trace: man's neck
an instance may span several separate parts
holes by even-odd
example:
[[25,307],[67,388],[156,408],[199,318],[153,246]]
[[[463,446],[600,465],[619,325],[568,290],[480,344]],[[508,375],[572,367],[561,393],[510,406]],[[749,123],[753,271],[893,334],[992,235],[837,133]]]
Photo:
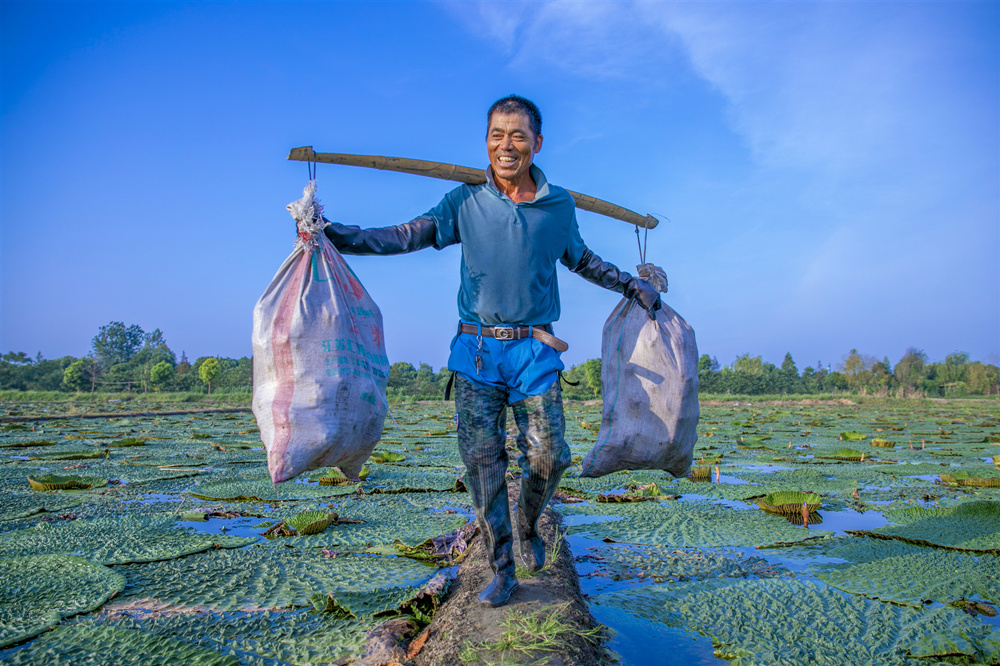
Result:
[[507,196],[516,203],[533,201],[537,193],[537,185],[529,170],[514,180],[508,180],[497,177],[495,172],[492,173],[494,184],[499,191]]

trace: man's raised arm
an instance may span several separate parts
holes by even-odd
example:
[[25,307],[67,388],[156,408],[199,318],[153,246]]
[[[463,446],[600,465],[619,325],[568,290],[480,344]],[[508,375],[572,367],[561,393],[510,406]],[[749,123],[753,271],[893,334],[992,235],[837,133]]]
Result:
[[573,272],[596,285],[621,293],[627,298],[635,298],[643,308],[649,312],[651,318],[655,318],[653,312],[661,307],[661,301],[659,293],[650,283],[619,269],[613,264],[604,261],[588,248],[584,248],[580,259],[575,265],[571,265],[564,260],[563,263]]
[[326,235],[340,253],[354,255],[389,255],[405,253],[436,246],[436,229],[434,221],[419,217],[409,222],[396,226],[366,229],[331,222],[323,229]]

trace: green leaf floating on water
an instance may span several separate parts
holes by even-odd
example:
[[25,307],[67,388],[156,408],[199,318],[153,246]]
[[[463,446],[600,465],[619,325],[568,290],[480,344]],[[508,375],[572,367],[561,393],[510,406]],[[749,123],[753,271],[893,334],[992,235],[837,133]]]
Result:
[[26,477],[32,490],[41,491],[64,490],[87,490],[97,487],[107,487],[107,478],[73,475],[38,474]]
[[795,491],[778,491],[767,495],[761,500],[755,502],[760,508],[771,513],[796,515],[800,513],[804,504],[808,513],[813,513],[820,508],[822,501],[818,494]]
[[17,440],[13,441],[5,442],[0,443],[0,448],[28,448],[54,446],[57,442],[46,440]]
[[846,441],[860,441],[866,439],[867,435],[858,432],[850,431],[840,432],[839,439]]
[[818,455],[819,458],[824,458],[848,461],[860,461],[864,455],[861,451],[848,448],[842,448],[830,454],[826,455]]
[[132,562],[147,562],[169,559],[202,551],[213,547],[234,548],[256,542],[256,538],[248,538],[200,533],[178,525],[174,516],[127,515],[89,520],[78,520],[56,524],[41,523],[35,527],[0,533],[0,552],[12,555],[26,555],[60,553],[73,553],[104,564],[122,564]]
[[123,576],[102,565],[71,555],[58,554],[5,558],[0,559],[0,647],[25,640],[46,630],[59,623],[62,618],[98,608],[110,597],[124,589],[126,580]]
[[385,463],[400,462],[405,460],[405,455],[401,453],[382,450],[375,450],[371,456],[371,460],[378,463]]
[[602,504],[593,506],[571,505],[560,507],[559,512],[565,515],[590,515],[620,518],[609,521],[571,526],[568,532],[585,534],[598,538],[608,537],[617,542],[669,545],[683,547],[753,546],[833,535],[829,532],[810,530],[794,526],[784,519],[755,509],[737,510],[704,502],[672,502],[668,504],[642,502],[629,504]]
[[60,627],[41,639],[37,644],[12,654],[10,664],[82,663],[146,666],[150,664],[181,664],[193,666],[237,666],[242,662],[235,656],[224,656],[218,652],[166,637],[153,635],[140,628],[127,629],[108,625],[96,625],[87,623]]
[[[237,613],[204,612],[156,615],[142,614],[136,619],[125,614],[105,615],[98,619],[77,618],[40,637],[11,655],[5,663],[36,666],[43,664],[133,664],[137,666],[164,665],[241,664],[326,664],[341,663],[348,657],[356,657],[364,643],[367,631],[384,620],[368,618],[353,620],[337,619],[310,609]],[[138,643],[136,633],[163,640]],[[220,654],[229,659],[220,661]]]
[[328,527],[332,521],[334,514],[324,511],[313,511],[302,512],[290,517],[285,521],[286,525],[296,530],[299,535],[307,535],[320,533]]
[[926,602],[948,603],[956,599],[977,596],[1000,604],[1000,556],[985,554],[975,555],[968,553],[930,548],[910,544],[897,540],[863,539],[849,537],[832,541],[812,549],[813,554],[820,552],[827,557],[848,560],[851,564],[818,564],[811,567],[812,572],[823,581],[843,591],[885,601],[919,607]]
[[951,474],[941,473],[940,476],[942,483],[971,487],[990,488],[1000,488],[1000,474],[994,474],[988,473],[978,476],[971,474],[968,471],[960,470]]
[[54,512],[80,505],[84,501],[83,497],[66,494],[47,494],[41,495],[37,493],[27,494],[21,494],[5,493],[0,508],[0,521],[14,520],[45,512]]
[[[348,485],[354,483],[351,479],[346,476],[338,467],[324,469],[321,473],[314,473],[308,477],[310,482],[317,482],[321,485]],[[370,472],[369,466],[364,465],[360,471],[357,478],[361,480],[365,480],[369,476]]]
[[987,664],[1000,660],[1000,633],[957,609],[945,606],[919,610],[847,595],[815,583],[795,579],[775,578],[758,580],[706,581],[696,583],[655,585],[591,597],[592,604],[620,608],[632,614],[671,626],[705,634],[721,646],[717,652],[737,666],[759,666],[778,664],[867,664],[894,665],[923,664],[917,658],[966,655]]
[[213,550],[183,558],[155,563],[126,565],[119,569],[129,579],[129,588],[117,601],[152,599],[165,603],[204,607],[212,610],[250,612],[291,607],[313,608],[313,595],[331,594],[358,617],[397,607],[436,572],[435,567],[404,558],[343,554],[333,558],[325,557],[320,549],[288,548],[281,546],[260,545],[237,550]]
[[210,500],[247,501],[279,501],[300,500],[327,497],[332,497],[354,493],[359,486],[355,484],[339,486],[308,485],[291,481],[276,486],[268,479],[255,479],[232,478],[227,480],[211,481],[199,484],[189,492],[197,498]]
[[[280,544],[311,548],[329,548],[335,545],[344,546],[358,546],[391,544],[398,539],[409,545],[414,545],[427,539],[451,532],[464,526],[468,520],[463,514],[429,510],[424,507],[405,500],[396,500],[400,495],[368,495],[358,499],[352,497],[340,503],[333,509],[341,519],[350,519],[364,521],[360,523],[334,525],[318,534],[302,535],[280,539]],[[298,511],[280,509],[271,514],[286,521]]]
[[110,442],[109,447],[132,447],[143,446],[148,440],[148,438],[140,437],[130,437]]
[[1000,555],[1000,502],[988,501],[966,502],[950,509],[935,509],[913,508],[887,512],[886,518],[901,525],[891,525],[871,531],[847,531],[848,534],[869,536],[877,538],[902,540],[912,543],[973,552],[984,552]]
[[89,449],[88,450],[58,451],[34,454],[28,457],[32,460],[50,460],[54,461],[61,460],[74,460],[87,459],[108,458],[108,450],[104,449],[99,449],[95,450]]

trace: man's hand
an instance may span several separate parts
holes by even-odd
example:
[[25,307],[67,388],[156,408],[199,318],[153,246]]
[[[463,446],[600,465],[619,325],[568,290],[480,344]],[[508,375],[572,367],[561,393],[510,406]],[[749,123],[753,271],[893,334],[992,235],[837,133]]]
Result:
[[640,278],[634,277],[626,283],[623,295],[629,298],[633,298],[646,310],[649,315],[650,319],[655,320],[655,311],[660,309],[662,305],[660,294],[649,282]]

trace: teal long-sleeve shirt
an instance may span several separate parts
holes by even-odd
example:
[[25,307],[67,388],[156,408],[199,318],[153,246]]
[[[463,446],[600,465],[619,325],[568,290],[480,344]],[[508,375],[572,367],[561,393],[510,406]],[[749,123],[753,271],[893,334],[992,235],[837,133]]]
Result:
[[[541,170],[532,164],[531,173],[537,188],[534,201],[516,203],[497,189],[493,183],[491,170],[487,171],[489,183],[479,185],[462,185],[447,193],[438,205],[419,217],[433,222],[433,232],[414,234],[404,226],[368,231],[340,225],[327,226],[327,234],[344,254],[380,254],[412,251],[431,246],[440,249],[459,242],[462,248],[461,281],[458,297],[459,316],[463,321],[488,325],[543,325],[559,320],[560,310],[556,264],[560,262],[572,269],[577,268],[588,251],[580,235],[572,196],[562,188],[549,184]],[[384,246],[372,233],[379,231],[392,232]]]
[[464,321],[486,325],[510,324],[519,325],[543,325],[559,320],[560,308],[556,263],[560,262],[569,267],[576,267],[586,249],[578,228],[573,197],[562,188],[549,184],[541,170],[532,164],[531,173],[537,188],[534,201],[517,203],[496,189],[489,171],[489,182],[482,185],[463,185],[449,192],[437,206],[421,216],[434,222],[436,231],[435,246],[441,248],[456,243],[462,246],[461,281],[458,297],[459,316]]

